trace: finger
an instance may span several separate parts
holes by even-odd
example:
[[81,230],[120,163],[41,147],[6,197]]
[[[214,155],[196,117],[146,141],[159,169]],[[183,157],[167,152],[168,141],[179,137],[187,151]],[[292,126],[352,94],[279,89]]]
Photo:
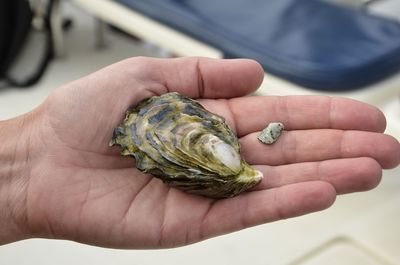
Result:
[[246,59],[221,59],[199,58],[178,58],[174,59],[157,59],[159,70],[162,80],[169,92],[178,92],[192,98],[228,98],[246,95],[256,90],[262,82],[264,74],[262,67],[255,61]]
[[400,161],[400,144],[396,139],[388,135],[373,132],[349,131],[323,129],[321,130],[311,130],[285,131],[281,136],[278,141],[271,145],[262,144],[257,138],[257,133],[250,134],[245,136],[240,139],[242,154],[246,161],[251,164],[279,165],[302,162],[319,161],[338,158],[369,157],[375,159],[384,168],[392,168],[398,165]]
[[64,89],[73,90],[68,94],[75,95],[78,102],[96,99],[97,104],[105,108],[111,113],[117,109],[117,115],[121,109],[125,110],[143,100],[152,96],[159,95],[169,92],[178,92],[192,98],[228,98],[246,95],[256,90],[263,81],[264,73],[262,67],[256,61],[247,59],[216,59],[193,57],[167,59],[140,57],[134,57],[114,64],[102,69],[95,73],[73,83]]
[[325,209],[332,205],[335,199],[336,194],[334,189],[328,182],[315,181],[307,182],[289,185],[278,188],[266,190],[249,192],[230,199],[217,201],[209,210],[203,221],[201,229],[204,238],[220,235],[252,226],[287,218],[298,216]]
[[360,158],[338,159],[315,162],[300,163],[280,166],[275,167],[271,166],[254,166],[264,174],[263,182],[256,186],[254,190],[268,189],[301,182],[314,181],[319,180],[329,182],[335,189],[338,194],[342,194],[369,190],[377,186],[381,180],[382,170],[379,164],[373,159],[365,157]]
[[380,132],[384,132],[386,125],[386,121],[384,116],[380,110],[370,105],[350,99],[321,96],[268,96],[264,97],[253,97],[237,98],[226,101],[222,100],[217,102],[208,100],[202,101],[202,104],[209,110],[226,117],[230,125],[234,126],[239,136],[245,135],[249,133],[262,130],[269,122],[278,121],[282,122],[287,130],[293,130],[321,128],[343,129],[362,130]]

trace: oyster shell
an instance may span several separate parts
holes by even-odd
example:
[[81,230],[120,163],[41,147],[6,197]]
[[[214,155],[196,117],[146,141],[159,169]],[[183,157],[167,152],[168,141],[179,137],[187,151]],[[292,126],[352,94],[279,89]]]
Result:
[[142,102],[137,106],[127,111],[124,121],[115,129],[110,145],[119,145],[121,149],[121,155],[132,156],[136,159],[136,166],[139,170],[152,174],[172,186],[188,192],[214,198],[232,197],[256,185],[262,178],[262,173],[250,167],[240,156],[240,148],[238,140],[231,128],[226,124],[224,118],[209,112],[202,107],[198,102],[177,93],[168,93],[161,96],[155,96]]
[[266,128],[262,130],[262,132],[257,136],[258,140],[265,144],[269,144],[268,145],[275,143],[278,139],[282,133],[284,126],[281,122],[272,122],[268,124]]

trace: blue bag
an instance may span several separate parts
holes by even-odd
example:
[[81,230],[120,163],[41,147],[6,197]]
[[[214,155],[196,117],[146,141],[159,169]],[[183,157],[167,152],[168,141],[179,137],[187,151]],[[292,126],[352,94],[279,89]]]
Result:
[[195,0],[116,0],[121,3],[154,19],[206,43],[223,51],[226,58],[246,57],[255,59],[263,65],[265,71],[292,82],[306,87],[323,90],[348,90],[362,87],[382,79],[400,70],[400,26],[398,22],[370,14],[363,10],[335,5],[328,2],[315,0]]

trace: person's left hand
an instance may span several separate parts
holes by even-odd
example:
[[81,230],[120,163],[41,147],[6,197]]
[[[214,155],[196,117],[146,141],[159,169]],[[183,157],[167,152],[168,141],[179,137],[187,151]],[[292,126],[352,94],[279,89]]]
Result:
[[[381,176],[381,168],[395,167],[400,161],[400,147],[397,141],[382,133],[385,128],[385,119],[380,110],[362,103],[346,99],[323,97],[241,97],[257,89],[263,78],[263,70],[256,62],[248,60],[217,60],[193,58],[167,59],[133,58],[113,65],[54,91],[40,107],[18,119],[23,121],[21,136],[25,144],[17,144],[19,152],[13,167],[26,176],[19,181],[19,208],[17,221],[27,237],[62,238],[95,245],[119,248],[156,248],[180,246],[259,224],[296,216],[324,209],[333,203],[337,194],[367,190],[377,186]],[[224,116],[240,138],[244,158],[263,172],[265,176],[263,182],[254,189],[231,199],[217,200],[188,194],[167,186],[158,179],[137,170],[133,159],[120,156],[118,147],[108,147],[113,130],[122,120],[127,109],[144,99],[172,91],[176,91],[190,97],[199,99],[208,110]],[[270,121],[283,121],[287,130],[273,146],[261,145],[255,135]]]

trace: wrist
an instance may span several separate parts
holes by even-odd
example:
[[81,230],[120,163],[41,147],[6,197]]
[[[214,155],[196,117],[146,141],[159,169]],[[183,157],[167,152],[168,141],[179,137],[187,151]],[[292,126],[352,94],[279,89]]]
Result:
[[0,231],[0,245],[28,238],[26,202],[27,196],[27,190],[29,179],[29,146],[30,132],[28,124],[28,114],[14,119],[5,121],[0,121],[0,137],[1,141],[0,152]]

